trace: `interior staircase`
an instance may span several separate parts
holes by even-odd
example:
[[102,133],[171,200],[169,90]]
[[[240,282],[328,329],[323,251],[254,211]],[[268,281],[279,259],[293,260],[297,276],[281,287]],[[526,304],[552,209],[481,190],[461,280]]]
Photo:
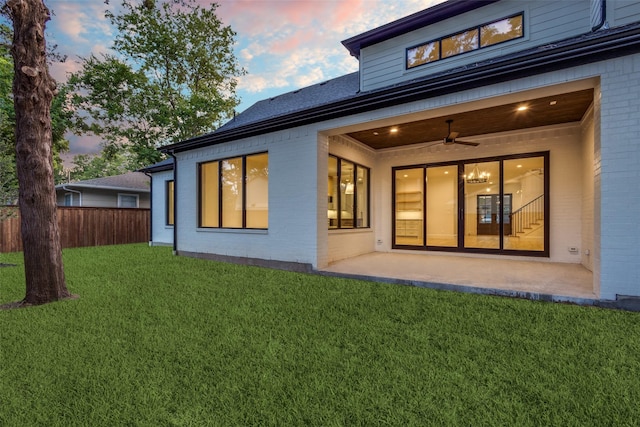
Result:
[[511,233],[510,236],[515,237],[522,237],[543,226],[544,216],[544,193],[510,214]]

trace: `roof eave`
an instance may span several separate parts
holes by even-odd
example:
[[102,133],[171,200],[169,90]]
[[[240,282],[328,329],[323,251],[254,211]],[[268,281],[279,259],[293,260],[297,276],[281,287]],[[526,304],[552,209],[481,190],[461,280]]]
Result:
[[342,43],[349,51],[352,56],[359,58],[361,49],[424,27],[476,9],[498,1],[500,0],[450,0],[445,2],[374,29],[342,41]]
[[139,172],[146,173],[155,173],[172,170],[174,169],[173,163],[156,167],[151,166],[139,169],[138,170]]
[[640,26],[635,26],[630,29],[561,46],[551,45],[540,47],[526,55],[500,60],[484,64],[472,64],[463,69],[433,78],[429,78],[363,94],[330,104],[280,116],[228,130],[200,136],[159,148],[163,152],[180,152],[290,128],[332,119],[437,96],[447,93],[453,93],[475,88],[485,85],[502,82],[588,63],[598,62],[611,58],[640,52]]

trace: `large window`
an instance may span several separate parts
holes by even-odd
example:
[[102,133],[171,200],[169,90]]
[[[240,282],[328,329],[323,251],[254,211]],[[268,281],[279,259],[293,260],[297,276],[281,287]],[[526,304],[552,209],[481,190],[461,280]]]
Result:
[[523,19],[524,14],[520,13],[515,15],[484,24],[447,36],[411,47],[406,50],[406,68],[410,69],[418,66],[479,49],[522,37],[524,36]]
[[204,163],[199,165],[200,192],[199,199],[199,226],[205,228],[240,228],[263,229],[268,228],[268,153],[256,154]]
[[174,181],[169,179],[166,183],[166,225],[174,225],[174,205],[175,199],[174,192]]
[[394,248],[441,250],[491,253],[495,252],[536,256],[548,256],[549,230],[548,212],[549,206],[549,152],[521,155],[394,168],[393,172],[394,238]]
[[329,156],[328,173],[328,225],[330,229],[345,228],[369,228],[369,169],[355,163],[333,156]]

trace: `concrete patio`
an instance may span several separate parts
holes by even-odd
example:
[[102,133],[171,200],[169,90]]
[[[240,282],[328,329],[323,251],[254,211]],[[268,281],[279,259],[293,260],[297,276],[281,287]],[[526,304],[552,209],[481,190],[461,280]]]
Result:
[[593,305],[599,300],[593,289],[593,273],[581,265],[522,260],[484,258],[455,255],[446,255],[374,252],[367,254],[338,261],[319,271],[322,274],[343,276],[390,283],[394,283],[448,290],[526,298],[537,300],[569,302],[584,305]]

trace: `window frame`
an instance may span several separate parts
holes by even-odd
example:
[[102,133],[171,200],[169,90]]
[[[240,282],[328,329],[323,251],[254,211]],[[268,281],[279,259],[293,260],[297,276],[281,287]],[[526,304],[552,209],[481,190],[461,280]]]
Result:
[[175,213],[175,180],[165,180],[165,226],[174,226],[175,224],[174,211]]
[[[336,174],[337,178],[337,186],[338,190],[336,196],[336,218],[329,218],[329,208],[327,211],[327,224],[329,230],[371,229],[371,196],[371,170],[370,168],[355,162],[329,153],[328,157],[336,158],[337,166]],[[352,220],[351,226],[343,225],[342,210],[343,212],[340,188],[340,183],[342,179],[342,162],[352,163],[353,167],[352,175],[354,179],[353,188],[353,205],[351,214]],[[358,195],[361,190],[361,185],[357,183],[358,171],[360,169],[365,170],[367,180],[365,192],[366,198],[366,226],[360,226],[357,221],[358,203]],[[335,219],[335,226],[331,226],[331,219]]]
[[[248,157],[263,155],[267,154],[267,181],[268,179],[268,151],[263,151],[238,156],[234,156],[197,163],[197,207],[198,211],[197,216],[197,228],[207,230],[268,230],[268,219],[266,228],[258,227],[247,227],[247,179],[246,166]],[[223,201],[224,197],[223,190],[222,174],[223,172],[222,163],[226,161],[237,160],[238,158],[241,162],[242,168],[242,175],[241,179],[242,187],[242,227],[223,227]],[[217,186],[218,190],[217,195],[217,207],[218,211],[217,220],[217,226],[206,225],[202,225],[203,216],[202,207],[203,209],[202,196],[203,189],[202,174],[202,166],[213,163],[217,163]],[[267,198],[267,216],[269,211],[268,202]]]
[[[432,64],[444,60],[498,45],[515,40],[521,39],[525,37],[525,10],[494,20],[490,21],[462,30],[451,33],[444,36],[411,46],[405,49],[405,71],[412,70],[428,64]],[[484,46],[482,44],[482,29],[487,26],[503,21],[511,19],[520,16],[522,20],[522,30],[521,35],[495,43]],[[471,31],[477,31],[477,48],[444,57],[443,58],[442,46],[442,42],[453,37]],[[433,43],[437,44],[438,52],[437,58],[433,60],[420,63],[409,67],[409,51],[432,44]]]

